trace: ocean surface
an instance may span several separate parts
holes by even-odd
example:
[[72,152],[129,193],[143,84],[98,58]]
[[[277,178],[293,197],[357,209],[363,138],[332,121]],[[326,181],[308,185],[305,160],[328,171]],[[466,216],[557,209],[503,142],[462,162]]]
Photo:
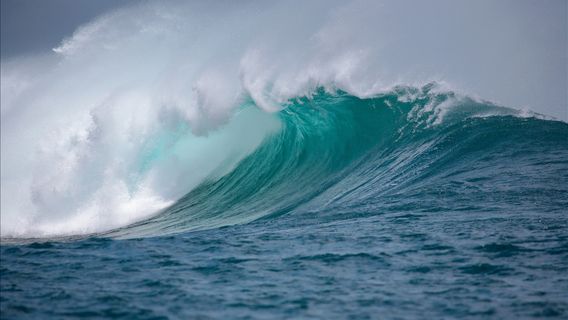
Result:
[[[2,238],[0,277],[0,311],[3,319],[125,318],[138,319],[194,318],[203,319],[274,319],[297,318],[330,319],[417,319],[470,318],[519,319],[568,317],[568,124],[536,114],[514,110],[444,90],[432,83],[423,87],[401,86],[363,99],[339,90],[316,89],[312,94],[288,100],[277,113],[266,114],[278,125],[246,157],[213,173],[175,202],[149,217],[113,230],[82,235]],[[180,152],[190,130],[180,123],[148,140],[140,153],[137,171],[140,175],[161,162],[168,152]],[[245,99],[233,117],[256,119],[254,115],[261,112],[252,99]]]

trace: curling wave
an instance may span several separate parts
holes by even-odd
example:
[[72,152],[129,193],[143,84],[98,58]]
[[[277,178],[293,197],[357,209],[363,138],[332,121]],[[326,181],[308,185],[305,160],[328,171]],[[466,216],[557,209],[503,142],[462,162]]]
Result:
[[[216,4],[181,1],[149,1],[113,10],[82,26],[49,53],[1,59],[1,199],[0,232],[3,237],[45,237],[94,234],[131,226],[112,233],[118,235],[152,235],[228,225],[291,212],[312,212],[358,199],[361,206],[404,189],[423,185],[416,176],[435,177],[434,166],[441,165],[440,171],[449,170],[443,159],[462,149],[467,151],[463,157],[455,154],[456,166],[462,165],[481,132],[498,132],[506,137],[526,122],[533,123],[544,131],[509,141],[512,146],[528,141],[540,146],[546,132],[564,129],[561,122],[524,118],[538,115],[507,109],[453,92],[465,92],[509,106],[530,106],[538,111],[560,117],[565,103],[565,76],[558,79],[541,72],[547,64],[554,70],[566,57],[558,50],[558,58],[547,54],[544,62],[532,49],[543,37],[531,28],[516,28],[531,45],[521,50],[501,37],[508,32],[478,32],[479,20],[495,26],[525,26],[526,16],[502,9],[498,15],[487,17],[495,5],[445,3],[443,7],[469,18],[453,33],[455,15],[442,15],[430,4],[415,3],[412,11],[399,2],[369,2],[315,1],[300,8],[287,2]],[[557,151],[542,156],[551,157],[566,148],[556,139]],[[434,16],[449,20],[438,24],[430,23]],[[290,24],[289,16],[296,16],[297,23]],[[539,32],[555,30],[543,25]],[[513,55],[518,59],[501,59]]]
[[[405,210],[414,213],[431,210],[475,209],[482,200],[484,208],[514,206],[534,198],[534,186],[523,186],[523,179],[536,181],[556,176],[555,184],[548,181],[540,192],[548,192],[552,202],[560,208],[568,204],[568,174],[565,170],[568,166],[568,123],[539,119],[536,114],[525,118],[518,111],[438,90],[434,83],[420,88],[400,87],[372,98],[362,99],[340,91],[331,93],[321,88],[311,96],[295,99],[277,114],[282,128],[266,138],[260,146],[226,175],[208,179],[155,217],[109,233],[118,237],[149,236],[212,228],[281,216],[298,214],[298,220],[315,217],[316,223],[333,220]],[[514,172],[505,162],[515,163],[519,170]],[[460,203],[457,208],[451,202]]]

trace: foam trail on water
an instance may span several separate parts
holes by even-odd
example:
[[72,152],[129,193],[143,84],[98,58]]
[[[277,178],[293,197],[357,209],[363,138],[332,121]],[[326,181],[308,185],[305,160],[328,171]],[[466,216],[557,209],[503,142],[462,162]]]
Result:
[[[81,27],[51,52],[3,60],[1,66],[1,178],[2,182],[1,227],[2,236],[47,236],[97,232],[122,226],[149,216],[168,206],[207,179],[227,172],[281,128],[281,121],[272,113],[283,108],[288,100],[309,95],[321,87],[331,91],[339,89],[358,97],[370,97],[389,90],[396,84],[420,85],[433,80],[510,104],[518,103],[517,89],[500,86],[502,79],[494,76],[505,74],[523,88],[532,83],[554,83],[535,96],[543,96],[565,86],[565,80],[551,81],[545,75],[529,70],[530,81],[516,75],[526,71],[527,61],[545,63],[532,48],[533,42],[556,25],[546,24],[538,31],[524,30],[524,40],[530,40],[525,51],[498,37],[501,33],[472,30],[479,20],[468,20],[455,29],[454,16],[483,18],[484,26],[506,31],[507,37],[519,35],[502,25],[525,26],[522,15],[484,1],[482,5],[440,1],[434,4],[361,1],[344,4],[340,1],[314,1],[299,7],[288,2],[198,3],[150,1],[108,13]],[[453,11],[452,17],[437,17],[440,6]],[[503,61],[501,57],[513,52],[524,59]],[[461,49],[453,55],[449,50],[437,57],[439,47]],[[497,55],[480,55],[490,45]],[[479,10],[484,6],[495,11],[493,16]],[[546,14],[547,10],[536,7],[535,14]],[[548,58],[554,63],[566,56]]]

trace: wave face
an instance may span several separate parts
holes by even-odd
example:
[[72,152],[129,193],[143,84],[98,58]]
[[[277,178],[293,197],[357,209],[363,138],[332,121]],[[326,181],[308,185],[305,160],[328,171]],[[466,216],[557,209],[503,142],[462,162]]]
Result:
[[400,87],[376,97],[363,99],[340,91],[331,93],[321,88],[308,97],[297,98],[276,114],[281,124],[279,130],[267,137],[261,145],[226,175],[208,179],[155,217],[110,233],[111,236],[126,237],[152,236],[218,227],[287,215],[302,214],[320,223],[332,220],[403,211],[413,212],[455,210],[529,210],[545,207],[551,211],[561,211],[568,206],[568,127],[567,123],[520,116],[518,111],[438,90],[434,83],[420,88]]

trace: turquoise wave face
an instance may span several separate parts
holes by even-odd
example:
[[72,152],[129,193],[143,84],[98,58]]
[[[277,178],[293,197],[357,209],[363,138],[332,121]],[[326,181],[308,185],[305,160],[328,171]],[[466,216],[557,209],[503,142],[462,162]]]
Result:
[[[330,93],[321,88],[311,96],[289,101],[277,115],[282,127],[266,139],[259,148],[227,174],[210,178],[154,218],[107,233],[115,237],[153,236],[219,227],[287,215],[319,222],[405,210],[412,212],[473,209],[482,207],[486,210],[527,210],[544,203],[551,210],[561,210],[568,205],[568,123],[520,116],[517,111],[446,92],[436,92],[434,84],[420,88],[400,87],[376,97],[361,99],[342,92]],[[244,107],[253,107],[249,100]]]

